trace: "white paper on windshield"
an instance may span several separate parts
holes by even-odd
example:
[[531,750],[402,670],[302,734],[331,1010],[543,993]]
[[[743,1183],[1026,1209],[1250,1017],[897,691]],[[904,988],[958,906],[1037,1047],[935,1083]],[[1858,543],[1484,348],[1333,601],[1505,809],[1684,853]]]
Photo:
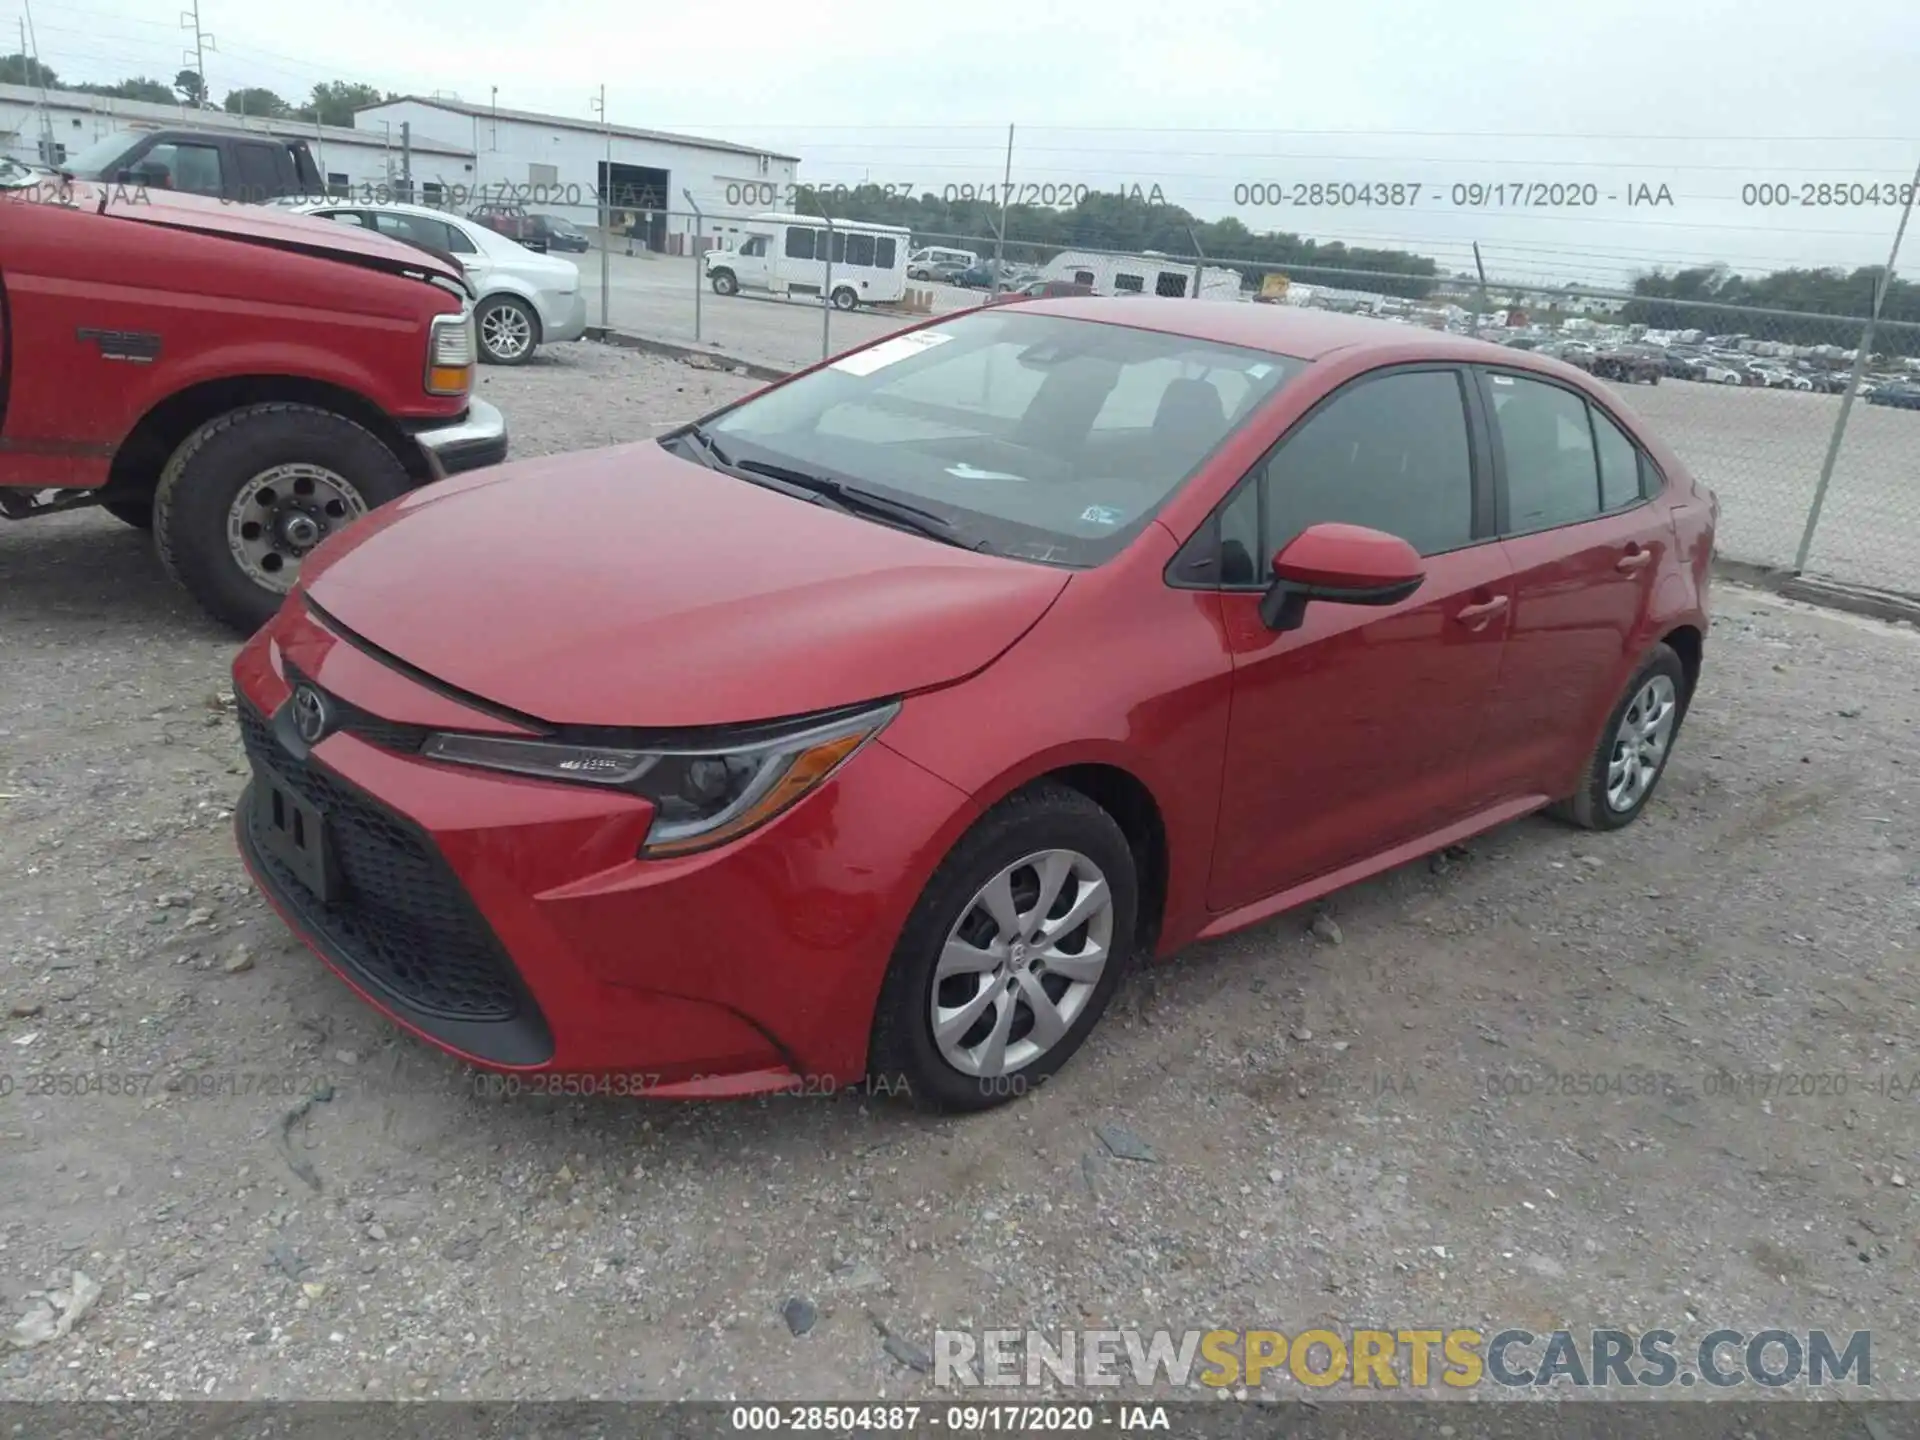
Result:
[[867,349],[850,354],[832,363],[829,367],[850,374],[863,376],[911,357],[953,338],[950,334],[934,331],[921,331],[891,338]]
[[946,468],[946,473],[962,479],[977,480],[995,480],[1024,482],[1026,477],[1015,473],[977,468],[965,462],[961,462]]

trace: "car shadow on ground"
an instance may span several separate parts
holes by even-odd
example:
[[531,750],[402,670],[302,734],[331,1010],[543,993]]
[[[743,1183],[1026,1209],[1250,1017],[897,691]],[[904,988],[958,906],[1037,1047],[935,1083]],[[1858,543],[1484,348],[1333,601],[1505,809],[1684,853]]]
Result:
[[86,510],[0,524],[0,614],[16,631],[16,638],[65,638],[82,626],[90,633],[124,627],[128,641],[144,644],[174,640],[237,639],[204,614],[163,569],[149,532],[135,529],[98,510]]

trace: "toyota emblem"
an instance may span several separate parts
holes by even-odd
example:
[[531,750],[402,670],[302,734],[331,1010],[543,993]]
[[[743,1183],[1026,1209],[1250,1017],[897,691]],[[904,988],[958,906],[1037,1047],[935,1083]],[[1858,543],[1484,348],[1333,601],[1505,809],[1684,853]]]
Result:
[[303,742],[310,746],[318,743],[329,731],[333,722],[331,709],[325,696],[310,685],[302,684],[295,689],[291,701],[295,730]]

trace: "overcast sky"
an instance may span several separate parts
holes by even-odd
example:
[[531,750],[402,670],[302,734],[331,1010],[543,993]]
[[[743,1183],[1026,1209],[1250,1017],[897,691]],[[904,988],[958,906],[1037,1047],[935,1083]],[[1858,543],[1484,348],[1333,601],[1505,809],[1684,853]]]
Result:
[[[1122,1],[1048,8],[1024,0],[683,3],[469,1],[456,7],[408,0],[333,0],[322,7],[279,0],[202,0],[201,26],[216,38],[206,67],[213,96],[253,83],[301,98],[316,80],[351,78],[396,91],[453,93],[470,100],[585,117],[604,82],[613,121],[760,144],[800,156],[806,181],[911,183],[918,189],[1000,181],[1011,121],[1015,185],[1153,186],[1199,215],[1364,245],[1403,245],[1464,269],[1477,238],[1491,274],[1614,282],[1636,269],[1724,261],[1744,269],[1883,263],[1898,217],[1897,206],[1800,206],[1801,184],[1903,186],[1920,166],[1920,4],[1913,0],[1452,0],[1346,0],[1320,5]],[[191,39],[174,0],[0,0],[5,50],[30,3],[42,57],[68,81],[173,76]],[[1236,186],[1273,182],[1419,183],[1413,208],[1257,206]],[[1593,184],[1599,204],[1572,211],[1454,204],[1454,185]],[[1792,206],[1748,207],[1743,185],[1790,185]],[[1673,203],[1630,207],[1626,196],[1642,184]],[[1920,233],[1901,270],[1920,269]]]

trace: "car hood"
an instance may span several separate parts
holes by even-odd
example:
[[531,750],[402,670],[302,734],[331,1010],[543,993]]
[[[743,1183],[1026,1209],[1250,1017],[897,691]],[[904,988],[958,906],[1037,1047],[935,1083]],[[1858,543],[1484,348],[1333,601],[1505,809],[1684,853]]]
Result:
[[537,719],[573,725],[690,728],[780,718],[926,689],[965,677],[991,663],[1036,622],[1069,582],[1063,570],[979,554],[813,504],[705,468],[648,443],[512,464],[418,490],[348,529],[308,560],[301,588],[340,626],[446,685]]
[[73,199],[79,205],[115,219],[188,230],[335,259],[396,273],[439,274],[464,285],[462,273],[426,252],[379,234],[300,214],[275,206],[231,203],[207,197],[143,187],[72,182]]

